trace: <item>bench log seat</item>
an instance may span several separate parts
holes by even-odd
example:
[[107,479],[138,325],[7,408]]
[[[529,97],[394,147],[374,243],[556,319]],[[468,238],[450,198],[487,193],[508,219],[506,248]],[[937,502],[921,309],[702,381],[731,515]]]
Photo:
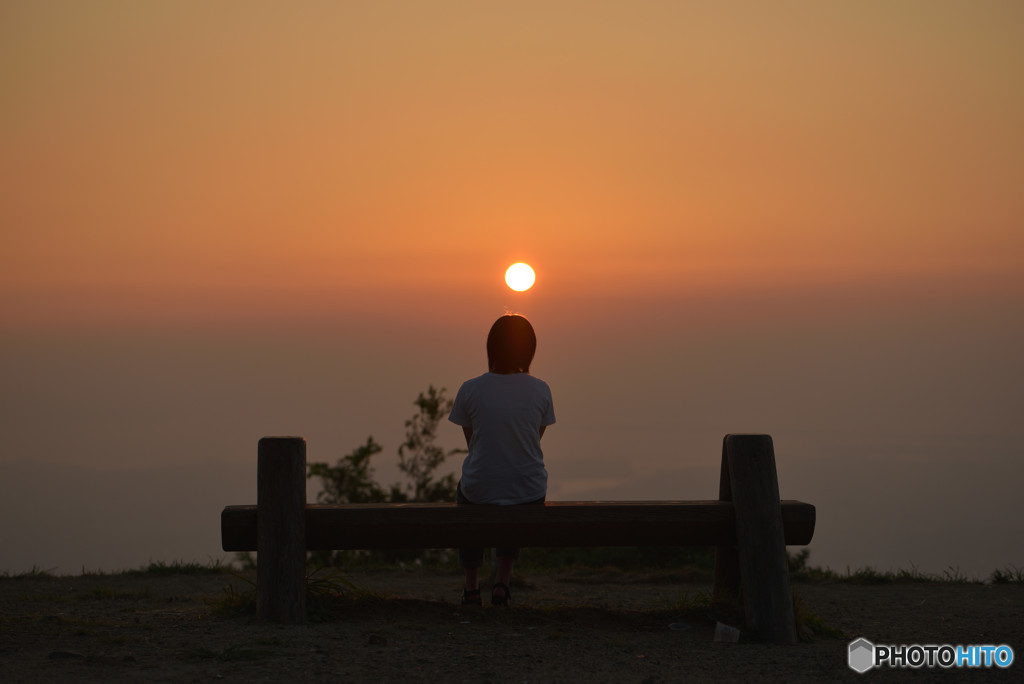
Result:
[[[490,547],[499,544],[517,547],[716,546],[736,543],[735,505],[730,501],[709,500],[703,501],[600,501],[547,502],[542,506],[459,506],[453,503],[427,503],[307,505],[305,511],[306,550],[329,550]],[[237,505],[224,508],[221,523],[224,551],[257,551],[257,505]],[[815,506],[798,501],[780,501],[785,544],[806,546],[814,534]]]

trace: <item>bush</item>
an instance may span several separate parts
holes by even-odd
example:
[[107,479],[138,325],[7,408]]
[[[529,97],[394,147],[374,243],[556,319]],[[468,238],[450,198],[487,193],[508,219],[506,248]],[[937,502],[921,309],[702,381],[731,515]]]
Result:
[[[307,464],[307,478],[320,478],[323,488],[317,495],[317,502],[327,504],[431,502],[455,501],[457,484],[454,474],[437,477],[437,471],[451,455],[465,453],[465,449],[446,449],[436,443],[438,426],[451,410],[453,402],[445,397],[445,388],[435,389],[432,384],[425,393],[420,393],[414,403],[418,410],[405,424],[405,438],[398,450],[399,469],[409,480],[405,483],[395,483],[386,489],[375,482],[370,459],[383,449],[371,436],[361,445],[332,465],[316,462]],[[378,551],[320,551],[309,554],[313,565],[344,565],[444,560],[449,554],[444,550],[382,550]]]

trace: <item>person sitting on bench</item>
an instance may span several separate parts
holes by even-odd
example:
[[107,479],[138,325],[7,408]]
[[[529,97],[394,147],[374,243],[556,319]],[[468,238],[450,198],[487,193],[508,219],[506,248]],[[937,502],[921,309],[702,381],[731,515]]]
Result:
[[[529,374],[529,369],[536,350],[536,334],[530,322],[522,315],[510,314],[501,317],[493,324],[487,338],[488,372],[463,383],[457,394],[448,420],[463,427],[468,449],[457,490],[457,502],[464,505],[498,505],[543,504],[546,496],[547,476],[540,441],[547,426],[555,422],[551,391],[546,382]],[[496,550],[497,564],[491,599],[493,605],[508,606],[511,598],[509,587],[514,562],[518,557],[519,549],[498,546]],[[483,548],[461,548],[459,552],[460,564],[466,572],[462,600],[463,605],[481,605],[478,572],[483,560]]]

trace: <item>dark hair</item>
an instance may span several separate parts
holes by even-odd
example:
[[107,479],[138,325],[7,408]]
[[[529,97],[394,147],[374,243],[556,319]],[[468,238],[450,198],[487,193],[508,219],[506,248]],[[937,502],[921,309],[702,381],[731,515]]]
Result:
[[528,372],[536,350],[536,337],[533,327],[525,317],[517,314],[508,314],[500,317],[491,327],[486,343],[489,371],[504,374]]

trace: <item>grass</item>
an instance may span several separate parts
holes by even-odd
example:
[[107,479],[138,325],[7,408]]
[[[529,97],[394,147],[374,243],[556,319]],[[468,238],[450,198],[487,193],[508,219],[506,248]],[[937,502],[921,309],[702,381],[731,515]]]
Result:
[[[312,570],[307,577],[307,618],[313,621],[327,621],[332,619],[354,599],[371,597],[371,593],[349,579],[338,569],[319,567]],[[206,601],[216,614],[224,616],[254,615],[256,611],[256,585],[249,577],[233,572],[232,575],[243,582],[247,587],[243,590],[236,589],[236,584],[227,584],[223,589],[223,595],[219,598]]]
[[12,574],[7,571],[0,573],[0,579],[9,580],[36,579],[41,578],[49,578],[54,577],[53,570],[45,570],[34,565],[31,570]]
[[130,572],[141,575],[179,575],[183,574],[198,575],[224,574],[233,572],[231,565],[223,563],[219,560],[213,560],[205,564],[194,562],[175,561],[168,564],[162,561],[148,563],[147,567]]
[[[666,583],[712,581],[715,557],[712,549],[656,548],[649,549],[528,549],[520,566],[520,572],[555,570],[580,573],[580,582],[586,583],[587,573],[598,571],[655,573]],[[867,585],[901,583],[1024,584],[1024,568],[1010,566],[992,571],[986,580],[969,577],[957,567],[950,567],[939,573],[927,573],[912,565],[909,569],[882,571],[869,566],[838,572],[829,568],[809,564],[809,548],[788,553],[790,576],[794,582],[844,582]],[[351,565],[333,566],[311,564],[309,593],[324,597],[358,594],[359,590],[341,575],[341,569],[350,567],[362,570],[428,567],[456,569],[454,558],[439,559],[387,562],[378,559],[359,559]],[[137,569],[111,572],[81,570],[79,577],[203,575],[231,575],[244,579],[237,570],[255,570],[255,558],[248,554],[238,554],[234,562],[226,563],[218,559],[206,563],[179,561],[156,561]],[[0,580],[22,580],[59,577],[53,570],[35,567],[19,573],[0,572]]]
[[228,617],[239,615],[255,614],[256,608],[256,591],[255,584],[250,580],[240,575],[235,575],[240,579],[249,584],[251,588],[244,591],[237,590],[234,584],[228,584],[223,587],[223,595],[217,599],[207,599],[206,603],[217,615]]
[[842,631],[827,624],[817,615],[811,612],[805,603],[799,597],[794,595],[793,600],[794,614],[798,635],[801,640],[809,640],[816,636],[835,639],[845,638],[849,636]]
[[307,576],[307,586],[306,609],[308,619],[315,622],[332,620],[342,612],[356,599],[363,599],[372,597],[371,593],[345,576],[337,569],[317,568]]
[[[167,562],[163,561],[151,562],[141,568],[108,572],[83,568],[77,576],[82,577],[139,576],[180,575],[184,574],[203,575],[229,574],[235,571],[232,565],[217,559],[205,563],[178,561]],[[41,569],[36,565],[30,570],[18,573],[11,573],[7,571],[0,572],[0,580],[16,580],[61,577],[52,569]]]
[[702,591],[698,591],[693,593],[687,592],[683,594],[669,605],[668,610],[674,612],[689,615],[706,613],[712,607],[712,596],[708,592]]
[[991,573],[989,580],[992,584],[1024,584],[1024,569],[1013,566],[1009,566],[1003,570],[997,569]]
[[[791,579],[797,582],[845,582],[855,584],[874,585],[900,583],[936,583],[981,584],[983,580],[969,577],[957,567],[949,567],[941,573],[927,573],[912,565],[910,569],[900,569],[893,571],[881,571],[869,566],[856,569],[847,568],[844,574],[828,568],[808,565],[809,550],[805,548],[795,554],[789,553],[789,567]],[[993,583],[1024,583],[1024,571],[1015,568],[1004,571],[997,571],[992,574],[989,581]]]

